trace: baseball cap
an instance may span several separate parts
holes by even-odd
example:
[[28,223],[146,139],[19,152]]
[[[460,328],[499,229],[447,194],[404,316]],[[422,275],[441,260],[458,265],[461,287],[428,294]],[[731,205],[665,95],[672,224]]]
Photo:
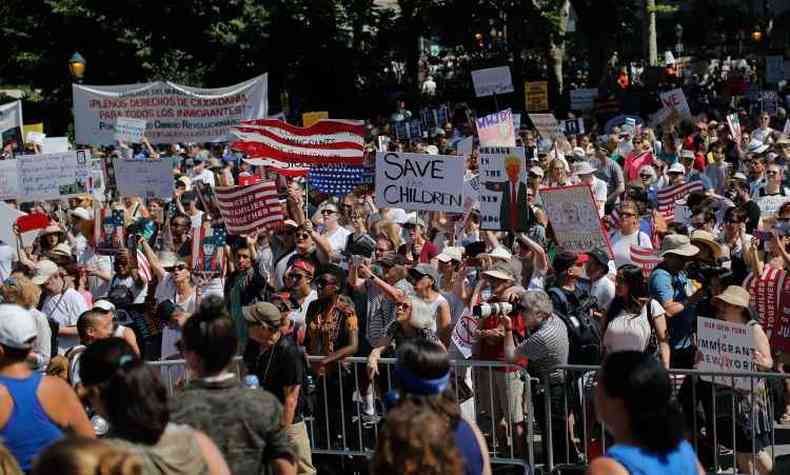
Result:
[[668,172],[669,173],[680,173],[685,175],[686,171],[685,166],[680,163],[676,162],[669,167]]
[[483,272],[483,275],[489,276],[498,279],[503,280],[514,281],[516,273],[510,263],[511,262],[497,262],[492,268],[487,270]]
[[426,227],[425,222],[418,216],[416,214],[409,215],[408,219],[402,224],[407,225],[416,225],[420,226],[424,228]]
[[588,259],[592,259],[602,266],[607,267],[610,260],[608,254],[604,250],[599,248],[596,248],[586,253]]
[[242,308],[242,314],[248,322],[266,324],[270,326],[277,327],[281,325],[282,321],[282,316],[280,311],[274,304],[267,302],[258,302],[258,303],[248,306]]
[[87,209],[86,209],[82,207],[78,207],[72,210],[71,209],[70,215],[86,221],[90,220],[90,214]]
[[92,309],[99,309],[105,312],[114,312],[116,308],[114,304],[109,301],[104,299],[100,299],[95,302]]
[[429,264],[422,263],[424,264],[419,264],[412,269],[412,271],[423,276],[430,276],[436,284],[439,280],[438,272]]
[[35,273],[31,280],[35,285],[43,285],[51,277],[58,271],[58,267],[55,263],[50,260],[45,259],[38,262],[35,268]]
[[35,321],[29,311],[17,305],[3,304],[0,307],[0,345],[10,348],[19,349],[28,349],[32,348],[33,340],[38,335],[37,331]]
[[505,248],[501,246],[498,246],[490,252],[481,254],[483,256],[501,259],[508,260],[512,259],[512,254]]
[[529,174],[535,175],[540,177],[544,177],[544,172],[541,166],[532,166],[528,171]]

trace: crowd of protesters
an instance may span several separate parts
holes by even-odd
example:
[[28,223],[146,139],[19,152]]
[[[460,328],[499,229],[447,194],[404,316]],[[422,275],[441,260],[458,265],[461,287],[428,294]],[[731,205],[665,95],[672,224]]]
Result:
[[[790,267],[790,138],[772,115],[735,109],[680,118],[676,113],[655,127],[619,123],[606,130],[591,123],[591,133],[547,138],[528,128],[518,130],[517,144],[526,148],[527,209],[509,231],[484,230],[477,209],[465,216],[377,207],[369,184],[339,198],[308,190],[305,177],[280,180],[285,219],[279,227],[228,237],[223,249],[226,262],[210,278],[194,271],[193,241],[212,214],[202,196],[214,187],[235,186],[243,177],[274,175],[249,163],[228,144],[128,145],[93,150],[94,157],[148,160],[174,156],[175,193],[171,200],[126,196],[80,196],[64,202],[7,203],[23,211],[48,215],[49,223],[30,245],[0,241],[0,438],[7,451],[0,454],[7,473],[106,473],[129,474],[316,473],[311,446],[342,450],[347,438],[363,437],[384,418],[370,469],[373,473],[490,473],[489,447],[496,438],[525,458],[529,420],[543,434],[540,458],[552,450],[556,462],[578,463],[582,455],[572,422],[582,408],[566,404],[575,387],[558,365],[603,363],[595,394],[597,413],[616,443],[590,465],[591,473],[696,473],[703,469],[686,439],[706,437],[724,412],[735,406],[734,434],[717,442],[735,451],[739,471],[771,473],[770,432],[775,422],[790,423],[790,384],[774,398],[764,383],[750,392],[732,390],[710,408],[713,383],[686,384],[673,394],[666,368],[691,369],[698,360],[696,317],[714,318],[751,327],[756,370],[782,372],[789,359],[773,348],[746,286],[750,278]],[[571,251],[559,246],[541,196],[542,190],[577,184],[589,185],[611,247]],[[476,134],[466,112],[458,107],[447,122],[416,139],[398,141],[390,121],[368,122],[369,149],[456,155],[461,141]],[[471,359],[513,365],[459,377],[449,363],[464,356],[451,336],[460,318],[473,307],[477,320]],[[123,249],[113,256],[98,254],[95,221],[102,207],[118,212],[141,255]],[[659,203],[662,190],[692,181],[701,184],[675,207],[687,210],[667,217]],[[186,360],[171,388],[151,361]],[[652,250],[659,263],[648,273],[633,249]],[[479,174],[478,145],[464,159],[469,177]],[[482,402],[470,417],[460,411],[463,394]],[[685,423],[700,404],[706,417],[698,424]],[[381,368],[382,357],[399,357],[392,373]],[[393,118],[404,121],[412,115],[401,102]],[[367,368],[346,363],[351,356],[367,358]],[[7,142],[4,157],[26,153]],[[366,431],[347,430],[355,416]],[[724,119],[730,112],[738,116],[740,129]],[[548,384],[526,385],[524,373]]]

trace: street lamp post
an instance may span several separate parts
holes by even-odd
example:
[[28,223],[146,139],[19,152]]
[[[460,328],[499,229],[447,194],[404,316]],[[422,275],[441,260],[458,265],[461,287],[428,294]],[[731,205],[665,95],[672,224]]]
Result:
[[77,83],[81,83],[84,76],[86,66],[86,62],[84,58],[76,51],[69,60],[68,65],[70,73],[72,77]]

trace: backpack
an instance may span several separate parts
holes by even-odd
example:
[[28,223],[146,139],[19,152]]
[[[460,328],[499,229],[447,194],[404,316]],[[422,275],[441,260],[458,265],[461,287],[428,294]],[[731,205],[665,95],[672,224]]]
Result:
[[555,308],[555,313],[563,322],[567,328],[569,340],[569,353],[568,364],[579,365],[598,365],[601,361],[602,342],[601,333],[598,323],[589,314],[590,309],[596,306],[597,301],[596,297],[590,297],[571,310],[565,293],[557,287],[548,289],[548,294],[557,298],[569,312],[565,313]]

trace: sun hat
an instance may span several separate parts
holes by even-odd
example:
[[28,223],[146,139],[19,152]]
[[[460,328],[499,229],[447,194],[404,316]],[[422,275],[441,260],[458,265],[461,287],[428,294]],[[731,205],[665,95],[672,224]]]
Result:
[[434,267],[429,264],[421,263],[423,264],[419,264],[412,269],[412,271],[423,276],[428,276],[432,278],[435,284],[439,281],[438,273]]
[[31,280],[35,285],[43,285],[51,277],[58,272],[58,267],[55,263],[50,260],[45,259],[38,262],[35,267],[35,273]]
[[544,172],[542,167],[538,166],[532,166],[528,171],[529,174],[533,174],[542,178],[544,177]]
[[223,165],[219,159],[213,157],[209,159],[208,160],[208,164],[207,168],[211,169],[216,168],[221,168],[224,166]]
[[487,270],[483,272],[483,275],[489,276],[498,279],[503,280],[514,281],[516,272],[514,270],[510,262],[497,262],[492,268]]
[[61,242],[54,247],[51,251],[51,254],[64,257],[72,257],[71,246],[66,242]]
[[581,161],[573,164],[573,175],[588,175],[593,174],[596,170],[596,168],[592,166],[589,162],[585,161]]
[[670,234],[665,236],[662,242],[660,252],[660,257],[664,257],[669,254],[673,254],[681,256],[690,257],[695,255],[699,252],[699,248],[691,244],[689,238],[686,236],[678,234]]
[[749,308],[750,296],[747,290],[740,286],[730,285],[720,294],[714,297],[715,298],[731,305],[737,306],[745,308]]
[[505,248],[501,246],[495,248],[489,253],[481,253],[480,256],[483,257],[489,257],[499,259],[508,260],[508,261],[512,258],[512,254]]
[[0,307],[0,344],[6,347],[23,350],[32,348],[33,341],[38,334],[35,321],[29,311],[17,305],[3,304]]
[[721,258],[722,250],[720,244],[716,241],[714,237],[710,232],[703,230],[695,230],[691,235],[690,240],[691,244],[698,246],[701,245],[707,246],[713,253],[715,259]]
[[247,321],[253,323],[262,323],[274,327],[279,327],[282,322],[282,315],[280,311],[276,306],[269,302],[259,302],[249,306],[242,307],[242,314]]

